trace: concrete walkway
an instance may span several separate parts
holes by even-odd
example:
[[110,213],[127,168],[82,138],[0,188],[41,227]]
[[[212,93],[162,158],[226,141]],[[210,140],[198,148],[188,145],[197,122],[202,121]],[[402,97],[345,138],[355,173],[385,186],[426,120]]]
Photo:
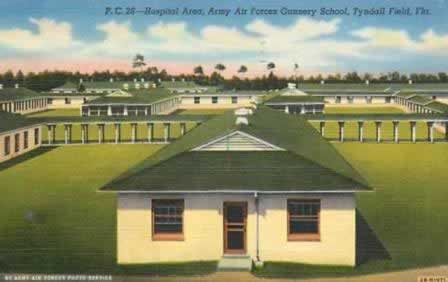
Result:
[[435,276],[439,277],[442,276],[446,279],[437,281],[448,281],[448,265],[444,266],[425,268],[401,271],[379,274],[375,274],[360,276],[333,278],[324,278],[320,279],[316,278],[312,279],[269,279],[259,278],[247,272],[218,272],[210,275],[197,277],[158,277],[160,278],[142,276],[138,277],[114,277],[113,281],[134,282],[150,281],[171,282],[175,282],[179,281],[186,282],[206,282],[210,281],[217,282],[285,282],[293,281],[310,282],[392,282],[390,281],[397,282],[409,282],[419,282],[418,277],[425,277]]

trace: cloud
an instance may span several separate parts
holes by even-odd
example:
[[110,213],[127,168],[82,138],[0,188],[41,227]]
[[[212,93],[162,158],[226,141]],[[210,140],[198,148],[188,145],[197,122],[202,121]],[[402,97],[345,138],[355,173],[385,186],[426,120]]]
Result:
[[193,64],[207,62],[216,62],[217,58],[228,65],[238,65],[243,61],[247,64],[257,64],[261,66],[260,61],[275,61],[278,67],[283,66],[288,69],[296,62],[303,68],[338,66],[360,59],[365,60],[392,60],[389,50],[394,50],[436,56],[446,56],[448,47],[448,34],[441,34],[429,29],[413,38],[406,29],[392,29],[369,26],[354,30],[344,31],[341,26],[342,20],[338,18],[324,20],[302,17],[287,25],[278,25],[262,19],[256,19],[243,26],[234,26],[210,24],[197,29],[190,26],[187,22],[181,21],[168,22],[160,21],[147,26],[143,31],[137,31],[129,21],[110,21],[98,23],[95,28],[103,37],[90,41],[73,39],[72,27],[71,23],[45,18],[30,18],[29,21],[37,30],[19,28],[7,29],[0,29],[0,47],[6,47],[20,54],[47,54],[49,59],[56,55],[60,58],[97,58],[121,60],[127,60],[137,52],[142,53],[153,61],[158,60],[181,63],[189,62]]
[[429,29],[420,35],[417,40],[412,39],[408,32],[404,30],[370,27],[366,27],[352,32],[355,37],[358,37],[364,40],[363,44],[365,48],[396,49],[400,49],[409,52],[416,52],[437,55],[446,55],[446,50],[448,47],[448,35],[441,35],[436,33],[431,29]]
[[33,25],[37,26],[37,32],[33,33],[32,31],[24,29],[0,29],[0,45],[13,49],[29,51],[37,51],[46,52],[61,49],[71,48],[77,44],[74,40],[72,34],[72,28],[70,23],[66,22],[57,22],[51,19],[45,18],[39,19],[31,18],[29,20]]

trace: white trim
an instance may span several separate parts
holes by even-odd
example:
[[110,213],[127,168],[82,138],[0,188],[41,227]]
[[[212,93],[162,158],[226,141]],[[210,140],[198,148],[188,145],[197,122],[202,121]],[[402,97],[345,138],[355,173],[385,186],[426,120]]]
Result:
[[[247,138],[253,140],[271,148],[263,150],[266,151],[285,151],[284,149],[258,138],[254,136],[238,130],[235,130],[235,131],[213,140],[192,149],[191,151],[207,151],[207,147],[211,146],[227,138],[229,138],[235,135],[242,135]],[[230,151],[247,151],[245,150],[227,150]],[[251,150],[246,150],[249,151],[253,151]]]

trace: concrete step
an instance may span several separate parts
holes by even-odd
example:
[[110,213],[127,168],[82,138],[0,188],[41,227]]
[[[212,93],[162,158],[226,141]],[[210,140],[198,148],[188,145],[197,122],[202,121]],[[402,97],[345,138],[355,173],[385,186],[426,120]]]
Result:
[[251,271],[252,267],[252,261],[251,257],[247,256],[239,255],[224,255],[218,263],[217,267],[218,271]]

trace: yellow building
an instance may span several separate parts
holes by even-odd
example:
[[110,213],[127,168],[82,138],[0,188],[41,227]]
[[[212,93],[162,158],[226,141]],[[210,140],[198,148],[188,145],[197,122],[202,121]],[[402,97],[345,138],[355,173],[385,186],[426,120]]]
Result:
[[41,126],[34,121],[29,120],[18,114],[13,114],[6,112],[0,111],[0,163],[21,155],[34,149],[41,145]]
[[144,162],[137,168],[104,186],[101,190],[117,192],[117,253],[118,263],[131,264],[182,261],[219,260],[218,267],[236,268],[227,261],[236,258],[248,261],[249,269],[253,261],[258,264],[264,261],[285,261],[318,264],[355,266],[356,262],[356,206],[354,192],[370,190],[363,179],[330,144],[326,141],[301,116],[289,116],[263,106],[259,110],[239,109],[214,118],[204,123]]

